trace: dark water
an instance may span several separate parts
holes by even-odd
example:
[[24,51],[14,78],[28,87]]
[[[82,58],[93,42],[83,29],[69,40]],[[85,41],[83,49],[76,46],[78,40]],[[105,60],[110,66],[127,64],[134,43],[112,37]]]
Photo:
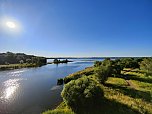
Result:
[[83,69],[85,68],[93,65],[94,60],[86,60],[78,59],[71,63],[65,64],[58,64],[60,65],[51,64],[36,68],[27,68],[15,70],[3,71],[0,72],[0,114],[39,114],[44,111],[55,107],[62,101],[62,97],[61,99],[60,94],[61,92],[63,87],[62,86],[58,86],[56,85],[57,81],[58,78],[62,78],[70,74]]

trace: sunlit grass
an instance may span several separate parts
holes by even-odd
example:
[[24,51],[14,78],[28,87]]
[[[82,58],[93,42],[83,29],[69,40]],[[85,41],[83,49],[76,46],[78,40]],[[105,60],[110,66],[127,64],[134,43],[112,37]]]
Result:
[[122,86],[126,86],[127,84],[125,80],[121,78],[119,78],[109,77],[107,81],[105,82],[108,84],[112,84]]
[[[152,76],[145,76],[145,75],[144,71],[140,71],[139,69],[132,70],[134,69],[124,69],[126,70],[122,72],[129,77],[128,78],[127,80],[128,80],[135,86],[133,87],[132,87],[129,85],[128,84],[123,76],[123,74],[121,78],[113,77],[109,77],[104,86],[104,95],[105,99],[103,100],[103,104],[97,108],[92,108],[92,112],[89,113],[92,114],[101,114],[101,112],[104,114],[135,114],[139,113],[144,114],[152,114],[152,86],[151,79],[152,81]],[[69,109],[62,101],[61,105],[54,110],[43,113],[44,114],[74,114],[71,109]],[[96,79],[94,76],[95,75],[90,75],[90,78]],[[69,76],[71,77],[75,75],[73,74]],[[83,72],[86,73],[85,69]],[[84,113],[86,112],[82,112],[82,114]],[[81,74],[83,74],[82,71]]]

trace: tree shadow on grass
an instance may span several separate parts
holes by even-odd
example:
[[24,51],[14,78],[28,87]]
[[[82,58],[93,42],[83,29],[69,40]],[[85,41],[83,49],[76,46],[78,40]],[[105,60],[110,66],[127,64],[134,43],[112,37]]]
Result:
[[122,78],[126,80],[134,80],[147,83],[152,83],[152,79],[150,78],[142,78],[135,75],[125,74],[121,75],[116,77]]
[[78,114],[140,114],[140,112],[134,109],[133,109],[130,107],[124,104],[118,102],[114,100],[104,99],[103,100],[102,104],[97,106],[93,106],[92,108],[89,108],[85,110],[82,110],[81,113],[75,113]]
[[127,95],[133,98],[140,98],[148,102],[151,102],[151,96],[150,92],[146,92],[137,90],[133,88],[123,87],[118,85],[110,84],[105,84],[105,86],[115,89],[117,89],[117,90],[125,95]]

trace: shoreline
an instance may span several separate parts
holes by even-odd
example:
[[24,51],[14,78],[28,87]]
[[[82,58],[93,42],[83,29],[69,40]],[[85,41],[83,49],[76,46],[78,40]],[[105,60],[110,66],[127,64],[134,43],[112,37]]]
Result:
[[42,65],[33,64],[25,63],[23,64],[14,64],[4,65],[0,65],[0,71],[12,70],[24,68],[31,68],[34,67],[32,68],[36,67],[44,66]]

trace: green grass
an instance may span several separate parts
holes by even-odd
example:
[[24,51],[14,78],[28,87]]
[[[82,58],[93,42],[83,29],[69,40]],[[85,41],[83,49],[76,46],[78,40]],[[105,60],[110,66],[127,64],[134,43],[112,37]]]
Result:
[[53,110],[49,110],[41,114],[74,114],[74,112],[72,112],[72,110],[66,106],[66,105],[63,101],[57,108]]
[[37,67],[37,65],[36,64],[32,64],[31,62],[31,64],[27,63],[22,63],[24,64],[14,64],[4,65],[0,65],[0,70],[7,70],[16,69],[30,67]]
[[[126,70],[122,71],[122,75],[120,78],[116,77],[109,77],[104,86],[104,96],[103,103],[100,105],[102,106],[94,107],[90,110],[90,114],[152,114],[152,76],[145,76],[145,72],[138,69],[124,69]],[[71,109],[70,109],[62,102],[60,106],[53,110],[43,113],[44,114],[74,114]],[[129,85],[124,77],[127,77],[127,80],[133,85],[135,85],[133,87]],[[89,76],[93,78],[93,75]],[[85,112],[82,112],[82,114],[85,114]]]

